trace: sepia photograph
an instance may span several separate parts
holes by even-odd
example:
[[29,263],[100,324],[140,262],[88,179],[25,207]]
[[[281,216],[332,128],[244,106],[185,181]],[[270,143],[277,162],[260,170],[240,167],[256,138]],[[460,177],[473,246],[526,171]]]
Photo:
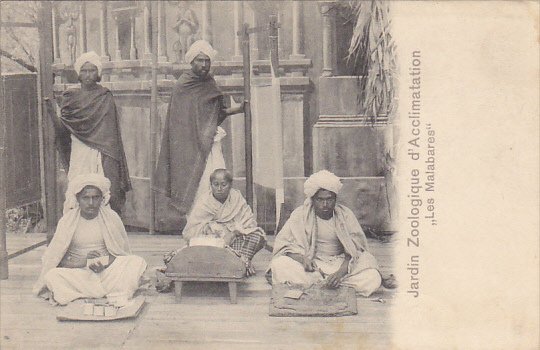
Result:
[[0,1],[0,151],[0,349],[537,349],[539,345],[539,112],[539,3],[534,1],[394,1],[372,0],[328,1]]

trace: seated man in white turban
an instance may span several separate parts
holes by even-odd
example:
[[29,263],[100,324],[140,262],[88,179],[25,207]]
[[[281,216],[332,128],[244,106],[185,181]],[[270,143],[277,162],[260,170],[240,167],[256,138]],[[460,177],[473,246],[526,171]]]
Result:
[[139,286],[139,280],[147,266],[143,258],[131,254],[127,236],[123,223],[118,215],[108,204],[110,197],[110,180],[98,174],[86,174],[75,177],[68,185],[63,217],[59,220],[56,232],[42,259],[42,271],[32,291],[37,295],[41,295],[48,290],[51,301],[63,305],[80,298],[101,298],[113,293],[130,299]]
[[251,264],[252,257],[265,246],[265,233],[262,228],[258,227],[252,211],[240,192],[232,187],[232,174],[225,169],[217,169],[210,176],[210,182],[211,190],[206,193],[198,200],[188,218],[187,224],[183,231],[183,237],[187,240],[189,245],[207,245],[207,241],[218,241],[211,245],[225,246],[231,249],[246,264],[246,274],[252,276],[255,272]]
[[368,297],[379,288],[382,280],[375,257],[369,251],[367,239],[353,212],[345,206],[336,203],[337,196],[342,186],[339,178],[327,170],[323,170],[310,176],[304,184],[304,191],[307,198],[303,205],[294,210],[290,217],[276,237],[271,265],[273,283],[284,283],[306,287],[320,282],[324,286],[331,288],[336,288],[343,285],[354,287],[358,294]]

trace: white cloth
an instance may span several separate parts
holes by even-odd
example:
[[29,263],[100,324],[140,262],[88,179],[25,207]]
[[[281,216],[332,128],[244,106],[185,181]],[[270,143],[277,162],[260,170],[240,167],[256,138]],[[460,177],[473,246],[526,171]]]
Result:
[[131,254],[126,231],[122,221],[116,212],[113,211],[108,204],[110,185],[110,181],[103,176],[96,174],[88,174],[78,176],[69,183],[66,193],[66,202],[70,201],[75,203],[72,207],[67,209],[58,223],[56,231],[42,258],[42,269],[39,277],[33,288],[34,295],[39,295],[45,290],[45,275],[51,270],[57,267],[65,255],[71,243],[80,220],[84,220],[80,214],[80,209],[76,200],[75,195],[81,191],[85,186],[90,185],[94,186],[100,189],[104,198],[101,204],[97,218],[100,222],[103,228],[101,231],[108,253],[116,257],[121,256],[126,256]]
[[201,177],[196,194],[194,200],[194,204],[190,212],[201,197],[209,191],[211,190],[210,181],[210,176],[214,170],[219,169],[225,169],[226,167],[224,158],[222,150],[222,140],[227,134],[224,129],[218,126],[216,133],[214,137],[214,142],[210,151],[207,157],[206,164],[205,168]]
[[322,170],[318,172],[313,174],[308,178],[304,184],[304,192],[307,198],[311,198],[319,189],[324,189],[333,192],[337,195],[343,186],[339,178],[335,175],[327,170]]
[[79,208],[79,205],[77,201],[76,196],[84,187],[89,185],[97,187],[101,190],[103,198],[101,205],[103,207],[108,206],[110,197],[110,188],[111,184],[109,179],[105,177],[102,173],[84,173],[82,174],[78,174],[70,179],[69,178],[68,187],[65,194],[65,199],[63,211],[64,215],[68,213],[70,210]]
[[326,220],[316,217],[318,230],[316,246],[316,257],[322,255],[333,256],[342,254],[344,251],[342,244],[340,242],[336,232],[336,225],[334,216],[330,220]]
[[213,49],[213,47],[207,41],[203,40],[198,40],[193,43],[185,55],[185,62],[191,63],[198,54],[202,53],[208,56],[212,62],[214,61],[216,54],[217,56],[217,51]]
[[73,133],[71,136],[71,143],[70,164],[68,172],[68,181],[72,181],[77,176],[83,174],[90,174],[94,173],[104,175],[104,172],[102,164],[102,157],[101,152],[88,146],[77,138]]
[[83,65],[88,62],[93,64],[97,67],[98,71],[98,75],[101,76],[102,69],[102,65],[100,56],[95,52],[94,51],[90,51],[83,54],[79,57],[77,59],[74,64],[74,68],[78,75],[80,74],[80,70]]
[[[337,271],[344,261],[344,255],[320,258],[313,259],[319,270],[312,272],[306,272],[302,264],[287,256],[282,255],[274,258],[271,263],[272,275],[273,283],[286,283],[308,287],[327,278],[327,276]],[[341,285],[354,287],[356,291],[360,296],[368,297],[380,287],[382,280],[381,276],[378,270],[374,268],[364,269],[360,267],[370,263],[362,263],[357,265],[342,280]],[[375,259],[372,255],[363,254],[361,259]]]
[[52,292],[54,300],[60,304],[64,305],[74,300],[81,298],[101,298],[113,293],[121,293],[130,299],[139,286],[139,280],[146,269],[147,265],[143,258],[133,255],[126,256],[118,256],[111,265],[100,273],[95,273],[87,268],[56,268],[49,271],[45,276],[45,281],[48,289]]
[[86,261],[86,257],[90,251],[96,251],[100,252],[100,255],[109,255],[101,232],[106,229],[102,222],[96,218],[89,220],[79,220],[79,224],[78,224],[67,252],[60,264],[63,267],[73,267],[73,264],[82,260]]

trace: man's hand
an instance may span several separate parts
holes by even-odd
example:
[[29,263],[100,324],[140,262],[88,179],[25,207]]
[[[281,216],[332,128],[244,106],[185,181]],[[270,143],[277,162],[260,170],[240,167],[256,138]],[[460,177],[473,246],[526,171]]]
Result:
[[327,277],[325,281],[324,286],[330,288],[338,288],[340,285],[343,278],[347,273],[347,268],[343,269],[341,266],[335,273],[331,274]]
[[349,263],[351,259],[350,255],[346,255],[344,260],[340,267],[335,273],[328,275],[324,282],[323,286],[330,288],[338,288],[340,285],[343,278],[347,275]]
[[101,262],[97,262],[89,265],[89,269],[91,270],[95,273],[99,273],[106,269],[107,266],[104,266]]
[[288,253],[287,256],[301,264],[304,268],[305,271],[310,272],[314,272],[317,267],[314,261],[300,254],[294,253]]
[[224,236],[223,239],[225,243],[225,245],[230,245],[230,244],[235,237],[241,234],[239,231],[235,230],[234,231],[230,232],[232,231],[227,232]]
[[317,267],[315,263],[312,259],[305,257],[303,259],[303,265],[306,272],[314,272]]
[[[88,266],[90,270],[94,272],[95,273],[99,273],[106,269],[107,267],[111,265],[115,258],[114,256],[110,255],[109,256],[109,263],[108,265],[104,265],[100,262],[93,263]],[[91,259],[100,257],[101,256],[99,252],[94,250],[95,251],[90,251],[87,255],[87,259]]]

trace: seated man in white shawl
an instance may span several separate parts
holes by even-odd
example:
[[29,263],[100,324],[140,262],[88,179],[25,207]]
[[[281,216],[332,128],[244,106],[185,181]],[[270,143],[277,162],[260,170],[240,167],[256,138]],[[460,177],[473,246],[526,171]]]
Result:
[[377,262],[373,255],[369,253],[366,236],[352,211],[346,207],[336,203],[338,193],[342,186],[339,178],[327,170],[322,170],[309,177],[304,185],[304,191],[307,198],[303,205],[294,210],[290,217],[276,237],[271,265],[273,283],[284,283],[306,287],[319,282],[324,286],[334,288],[344,285],[354,287],[359,295],[368,297],[381,286],[381,275],[378,270]]
[[246,272],[248,276],[255,273],[251,263],[253,256],[265,246],[265,232],[257,224],[252,211],[240,192],[232,187],[232,174],[225,169],[217,169],[210,176],[211,190],[201,196],[187,219],[187,223],[183,231],[183,237],[188,241],[189,245],[206,244],[200,241],[217,239],[221,246],[227,246],[238,256],[246,263]]
[[63,217],[59,220],[56,232],[42,259],[42,272],[32,291],[38,296],[48,290],[50,301],[63,305],[80,298],[102,298],[114,293],[130,299],[139,286],[139,280],[145,270],[147,265],[143,258],[131,254],[127,236],[123,223],[117,213],[107,204],[110,197],[110,181],[102,175],[96,174],[77,175],[68,185]]

